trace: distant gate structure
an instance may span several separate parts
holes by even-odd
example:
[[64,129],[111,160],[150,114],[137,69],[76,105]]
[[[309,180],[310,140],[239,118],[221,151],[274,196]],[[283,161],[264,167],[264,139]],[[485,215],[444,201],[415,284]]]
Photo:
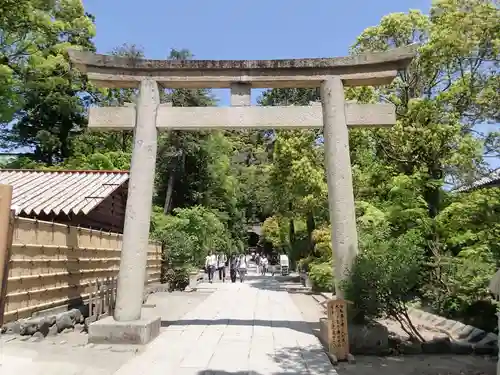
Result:
[[[117,323],[141,321],[142,289],[144,285],[146,259],[157,147],[157,132],[170,130],[255,129],[323,128],[333,252],[338,298],[343,297],[339,286],[356,257],[358,246],[347,127],[382,127],[395,125],[395,107],[390,104],[367,104],[345,103],[344,86],[384,85],[391,83],[400,71],[407,68],[415,54],[415,45],[383,52],[331,58],[269,60],[197,60],[181,61],[132,59],[73,50],[69,52],[72,63],[98,85],[113,88],[139,88],[137,103],[133,106],[90,108],[89,128],[103,130],[134,130],[134,140],[116,306],[114,317]],[[174,107],[160,103],[159,84],[164,88],[231,88],[231,107]],[[320,88],[322,105],[259,107],[251,107],[251,88],[287,88]]]

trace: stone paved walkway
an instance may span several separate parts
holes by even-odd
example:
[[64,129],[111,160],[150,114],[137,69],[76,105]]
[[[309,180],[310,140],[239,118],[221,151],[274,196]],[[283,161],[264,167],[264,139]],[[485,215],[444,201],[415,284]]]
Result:
[[242,283],[217,283],[200,286],[218,289],[180,320],[163,323],[169,326],[157,339],[150,343],[147,349],[121,367],[115,375],[133,375],[144,373],[151,375],[161,374],[190,375],[233,375],[330,374],[337,374],[323,350],[319,340],[315,337],[287,292],[277,290],[271,277],[260,277],[249,275],[249,279]]

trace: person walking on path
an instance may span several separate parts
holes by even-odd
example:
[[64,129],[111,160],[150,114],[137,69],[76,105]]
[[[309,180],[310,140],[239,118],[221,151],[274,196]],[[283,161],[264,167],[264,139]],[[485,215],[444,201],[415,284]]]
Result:
[[277,268],[278,262],[278,255],[274,253],[273,253],[270,258],[270,269],[272,276],[274,276]]
[[227,257],[225,253],[224,252],[220,252],[217,257],[217,266],[219,273],[219,280],[222,280],[220,281],[225,282],[226,274],[226,267]]
[[264,255],[261,259],[261,275],[265,275],[267,270],[268,264],[268,260],[266,256]]
[[243,253],[242,255],[240,255],[237,266],[238,271],[240,279],[240,282],[243,282],[245,276],[247,272],[248,265],[247,258]]
[[205,267],[208,274],[209,282],[211,283],[213,282],[213,278],[217,264],[217,257],[211,249],[209,253],[206,257],[205,262]]
[[236,281],[238,265],[238,258],[234,253],[231,257],[230,264],[230,275],[231,281],[234,283]]

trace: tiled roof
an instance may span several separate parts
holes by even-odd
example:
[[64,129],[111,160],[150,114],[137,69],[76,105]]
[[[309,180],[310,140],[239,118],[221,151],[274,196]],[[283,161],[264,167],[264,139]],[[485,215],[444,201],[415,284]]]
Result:
[[467,191],[487,185],[495,182],[500,181],[500,168],[498,168],[486,176],[473,182],[472,184],[463,186],[453,191],[458,192],[463,192]]
[[50,214],[71,213],[76,214],[80,213],[87,214],[128,180],[130,174],[126,171],[46,171],[24,170],[0,170],[0,184],[7,184],[13,186],[12,208],[16,209],[16,213],[33,214],[37,215],[41,213]]

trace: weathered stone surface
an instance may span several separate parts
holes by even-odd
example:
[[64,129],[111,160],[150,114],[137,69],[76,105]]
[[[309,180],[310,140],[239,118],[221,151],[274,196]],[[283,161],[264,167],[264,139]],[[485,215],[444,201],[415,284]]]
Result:
[[421,344],[423,353],[434,354],[445,354],[451,352],[451,340],[447,337],[436,337],[433,339],[428,341]]
[[427,317],[426,322],[429,326],[433,326],[435,325],[443,319],[443,318],[434,314],[429,313]]
[[61,332],[67,328],[71,328],[74,326],[74,322],[71,317],[68,313],[63,313],[56,316],[56,325],[59,333],[60,332]]
[[498,352],[498,347],[497,345],[479,344],[473,344],[474,353],[478,355],[496,355]]
[[4,334],[20,334],[21,330],[21,321],[13,321],[15,322],[10,322],[2,326],[1,333]]
[[58,333],[58,329],[56,325],[54,325],[56,324],[52,325],[49,329],[47,336],[56,336]]
[[451,353],[456,354],[472,354],[474,350],[473,345],[467,342],[459,341],[452,341],[450,345],[450,347]]
[[114,320],[113,317],[109,317],[99,320],[89,325],[89,335],[88,339],[89,343],[102,344],[130,344],[141,345],[146,344],[158,336],[160,331],[161,319],[158,317],[144,318],[134,321],[127,321],[123,322]]
[[431,314],[427,313],[429,312],[421,311],[421,313],[419,319],[423,320],[424,321],[428,321],[430,317]]
[[455,324],[456,322],[453,320],[445,319],[444,323],[442,324],[441,328],[450,333],[452,328]]
[[402,344],[400,343],[408,341],[410,340],[410,336],[408,334],[404,333],[398,333],[390,332],[389,335],[389,342],[394,344],[397,345]]
[[472,343],[476,343],[482,340],[487,334],[486,332],[477,328],[474,328],[471,333],[467,336],[465,340]]
[[43,319],[38,325],[38,332],[36,333],[41,333],[44,337],[48,335],[50,327],[51,327],[51,321],[46,319]]
[[50,316],[45,316],[45,320],[49,325],[50,326],[54,325],[56,321],[56,316],[54,315],[48,315]]
[[468,325],[464,325],[460,323],[460,327],[459,325],[455,325],[452,329],[452,333],[456,333],[456,336],[460,339],[466,339],[476,328],[472,326]]
[[31,341],[34,342],[39,342],[44,340],[45,336],[40,332],[35,332],[32,337]]
[[421,310],[413,308],[409,309],[408,310],[410,316],[414,318],[419,319],[421,318],[424,312]]
[[349,336],[350,352],[353,354],[383,354],[389,351],[389,334],[388,330],[385,326],[378,324],[370,324],[368,325],[349,325]]
[[497,345],[498,347],[498,336],[495,334],[491,333],[487,333],[487,335],[476,344],[481,345]]
[[422,347],[421,343],[415,342],[405,341],[407,342],[402,342],[399,348],[399,352],[403,354],[418,354],[422,353]]
[[45,321],[43,317],[41,318],[37,318],[26,320],[21,323],[20,330],[20,335],[25,336],[31,336],[36,333],[41,325],[45,323]]
[[94,53],[76,50],[70,50],[69,52],[72,62],[80,66],[91,66],[107,68],[113,68],[150,71],[162,69],[167,70],[225,70],[229,69],[260,70],[312,68],[321,68],[342,67],[356,65],[365,65],[387,63],[394,62],[400,64],[401,68],[407,66],[408,64],[415,55],[416,49],[413,45],[380,53],[368,53],[360,55],[353,55],[344,57],[326,58],[313,58],[291,59],[269,60],[153,60],[139,59],[109,55],[94,54]]

